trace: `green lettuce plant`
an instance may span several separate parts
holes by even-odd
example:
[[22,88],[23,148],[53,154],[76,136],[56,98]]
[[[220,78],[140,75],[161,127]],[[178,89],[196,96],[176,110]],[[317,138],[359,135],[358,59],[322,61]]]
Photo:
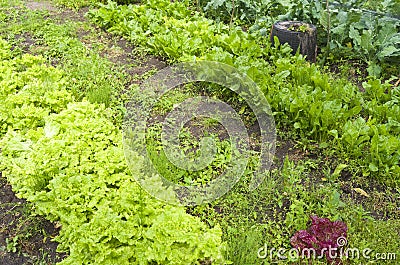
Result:
[[[56,239],[60,244],[58,250],[68,252],[68,257],[59,264],[199,264],[203,262],[213,262],[213,264],[224,264],[222,252],[225,246],[221,241],[222,232],[218,226],[211,228],[197,218],[187,214],[184,207],[170,206],[151,197],[137,184],[133,176],[146,174],[141,157],[133,153],[131,159],[136,161],[137,168],[128,171],[122,146],[122,135],[120,129],[113,124],[113,112],[102,105],[86,101],[76,102],[66,87],[66,83],[61,72],[45,65],[43,59],[29,55],[13,58],[9,52],[9,45],[0,39],[1,69],[0,77],[1,83],[0,98],[5,104],[0,107],[0,115],[3,125],[0,136],[0,169],[19,197],[26,199],[34,205],[36,212],[55,222],[61,227],[60,234]],[[148,176],[156,188],[162,186],[161,180],[156,176]]]

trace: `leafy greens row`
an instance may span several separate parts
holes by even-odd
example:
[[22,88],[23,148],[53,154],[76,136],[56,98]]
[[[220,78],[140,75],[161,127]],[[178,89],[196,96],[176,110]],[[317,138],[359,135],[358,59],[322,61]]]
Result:
[[168,0],[148,0],[139,5],[120,6],[110,0],[107,5],[101,4],[99,9],[89,12],[89,17],[96,23],[113,33],[122,35],[135,44],[144,47],[147,52],[160,56],[172,62],[199,60],[217,61],[231,65],[246,73],[256,82],[267,98],[275,115],[276,121],[281,128],[289,128],[297,133],[300,138],[318,142],[321,148],[332,146],[336,156],[355,162],[361,173],[366,176],[372,175],[388,183],[399,183],[400,167],[400,108],[399,103],[400,89],[392,87],[388,81],[384,83],[377,79],[372,78],[363,84],[364,92],[360,92],[359,88],[346,80],[337,79],[323,72],[315,65],[310,65],[300,56],[289,57],[290,48],[286,46],[271,47],[268,40],[257,35],[245,32],[240,28],[232,28],[204,17],[201,13],[191,9],[187,2],[172,2]]
[[[46,65],[43,58],[26,54],[22,56],[13,57],[8,44],[0,38],[0,119],[1,123],[0,134],[1,151],[0,156],[0,169],[20,198],[24,198],[33,203],[38,213],[57,223],[62,228],[56,240],[60,242],[59,249],[70,254],[60,264],[195,264],[211,261],[215,264],[223,264],[222,250],[224,246],[221,241],[222,232],[219,227],[210,228],[198,219],[186,213],[185,208],[167,205],[150,197],[134,180],[133,175],[145,174],[141,157],[132,152],[132,159],[137,160],[137,167],[129,172],[125,161],[120,129],[113,124],[112,112],[101,104],[91,103],[87,101],[77,102],[67,88],[68,83],[62,71]],[[161,185],[159,178],[153,178],[155,185]]]

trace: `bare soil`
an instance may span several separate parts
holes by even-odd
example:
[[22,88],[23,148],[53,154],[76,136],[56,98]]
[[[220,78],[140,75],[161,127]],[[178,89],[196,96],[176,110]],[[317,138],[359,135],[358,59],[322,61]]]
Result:
[[16,197],[11,187],[0,174],[0,264],[5,265],[36,264],[40,261],[49,264],[61,261],[65,254],[56,252],[58,244],[52,240],[58,233],[58,229],[50,222],[41,217],[32,215],[31,205],[25,201]]

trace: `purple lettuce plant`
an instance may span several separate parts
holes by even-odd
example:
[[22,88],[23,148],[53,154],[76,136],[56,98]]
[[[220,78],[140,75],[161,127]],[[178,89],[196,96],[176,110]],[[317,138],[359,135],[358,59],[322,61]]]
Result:
[[343,256],[343,248],[347,242],[347,225],[341,221],[332,221],[327,218],[320,218],[316,216],[310,216],[312,223],[307,229],[296,232],[290,240],[292,246],[300,251],[298,253],[311,253],[308,251],[313,250],[318,257],[325,256],[329,264],[340,264],[342,263],[340,258]]

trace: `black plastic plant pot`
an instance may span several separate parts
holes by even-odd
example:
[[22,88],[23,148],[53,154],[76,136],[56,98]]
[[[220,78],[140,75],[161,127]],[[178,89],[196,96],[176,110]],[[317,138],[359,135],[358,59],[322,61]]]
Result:
[[282,21],[274,24],[272,28],[270,38],[272,43],[274,44],[274,36],[278,37],[280,44],[288,43],[293,50],[294,55],[298,49],[301,54],[306,56],[307,60],[311,62],[315,62],[317,54],[317,31],[314,25],[298,21]]

